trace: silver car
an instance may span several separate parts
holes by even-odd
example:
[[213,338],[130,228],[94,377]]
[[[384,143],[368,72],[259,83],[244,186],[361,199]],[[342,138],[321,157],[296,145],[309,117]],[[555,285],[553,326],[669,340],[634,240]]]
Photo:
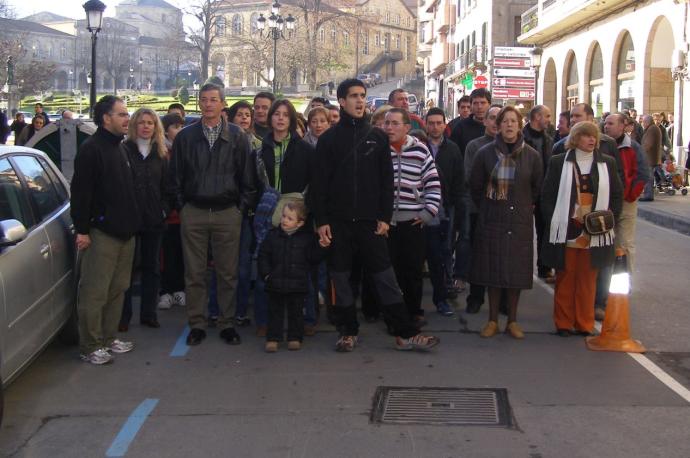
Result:
[[[78,336],[76,317],[76,252],[74,240],[74,228],[70,215],[69,184],[47,155],[35,149],[23,147],[0,146],[0,385],[7,386],[60,332],[68,343],[76,343]],[[3,399],[0,389],[0,422],[2,421]]]

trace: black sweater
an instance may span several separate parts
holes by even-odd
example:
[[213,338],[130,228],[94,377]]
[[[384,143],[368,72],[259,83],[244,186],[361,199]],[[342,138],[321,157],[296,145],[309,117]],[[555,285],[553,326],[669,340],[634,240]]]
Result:
[[485,133],[485,127],[483,123],[475,120],[473,114],[469,117],[461,120],[456,124],[451,133],[450,138],[453,142],[457,144],[464,160],[465,148],[469,142],[477,138],[482,137]]
[[96,132],[82,144],[75,159],[74,172],[71,184],[71,215],[78,234],[89,234],[91,228],[96,228],[112,236],[126,240],[139,230],[141,220],[136,199],[134,181],[131,167],[121,143],[123,137],[114,135],[100,126]]
[[168,159],[158,156],[157,146],[154,142],[149,153],[145,158],[140,152],[135,141],[127,140],[124,144],[133,171],[136,195],[141,217],[141,231],[162,231],[165,227],[164,223],[166,216],[170,211],[169,200],[166,192]]
[[329,224],[332,220],[349,221],[364,220],[390,222],[393,208],[393,168],[388,137],[381,129],[372,128],[365,118],[353,118],[341,109],[341,118],[338,124],[322,134],[316,147],[315,169],[312,174],[313,178],[310,190],[310,199],[318,226]]
[[[300,137],[296,132],[291,132],[290,140],[285,150],[280,169],[280,185],[278,190],[282,193],[304,192],[306,187],[310,184],[311,178],[312,164],[314,153],[314,148]],[[263,162],[265,166],[270,186],[276,188],[274,173],[275,167],[275,142],[270,132],[263,140],[261,151]]]

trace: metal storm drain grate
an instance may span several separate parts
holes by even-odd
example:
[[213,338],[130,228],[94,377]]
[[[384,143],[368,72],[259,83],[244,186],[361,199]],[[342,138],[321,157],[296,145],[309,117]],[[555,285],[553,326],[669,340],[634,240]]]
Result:
[[509,403],[506,389],[458,388],[404,387],[391,387],[379,386],[375,394],[373,408],[370,420],[374,423],[476,426],[494,426],[513,427],[512,411]]

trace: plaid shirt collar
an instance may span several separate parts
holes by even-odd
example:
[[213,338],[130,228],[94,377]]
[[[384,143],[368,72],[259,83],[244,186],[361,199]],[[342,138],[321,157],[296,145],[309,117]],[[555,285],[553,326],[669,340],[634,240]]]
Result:
[[213,127],[209,127],[201,121],[202,125],[202,129],[205,136],[209,143],[210,148],[212,149],[215,143],[220,136],[223,127],[223,123],[222,118],[217,125]]

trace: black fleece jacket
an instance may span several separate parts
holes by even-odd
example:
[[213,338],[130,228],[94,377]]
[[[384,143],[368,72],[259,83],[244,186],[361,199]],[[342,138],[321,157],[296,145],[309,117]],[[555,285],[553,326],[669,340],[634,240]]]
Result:
[[149,154],[145,157],[140,153],[136,142],[127,139],[123,144],[128,156],[133,171],[137,202],[141,216],[141,231],[161,231],[165,229],[165,219],[170,210],[169,200],[166,192],[167,180],[168,159],[158,156],[157,145],[153,142]]
[[373,128],[365,118],[354,118],[341,109],[341,118],[338,124],[324,132],[317,143],[315,165],[310,193],[317,226],[329,224],[332,220],[349,221],[365,220],[391,222],[393,208],[393,168],[388,137],[381,129]]
[[450,138],[453,142],[457,144],[464,160],[465,148],[469,142],[476,138],[482,137],[485,133],[485,127],[483,123],[475,120],[474,115],[471,115],[470,117],[463,119],[456,123],[451,133]]
[[71,184],[71,215],[78,234],[89,234],[91,228],[96,228],[110,235],[124,240],[128,239],[140,229],[141,219],[136,199],[133,173],[125,151],[121,144],[123,138],[99,127],[96,132],[81,145],[75,159],[74,173]]

